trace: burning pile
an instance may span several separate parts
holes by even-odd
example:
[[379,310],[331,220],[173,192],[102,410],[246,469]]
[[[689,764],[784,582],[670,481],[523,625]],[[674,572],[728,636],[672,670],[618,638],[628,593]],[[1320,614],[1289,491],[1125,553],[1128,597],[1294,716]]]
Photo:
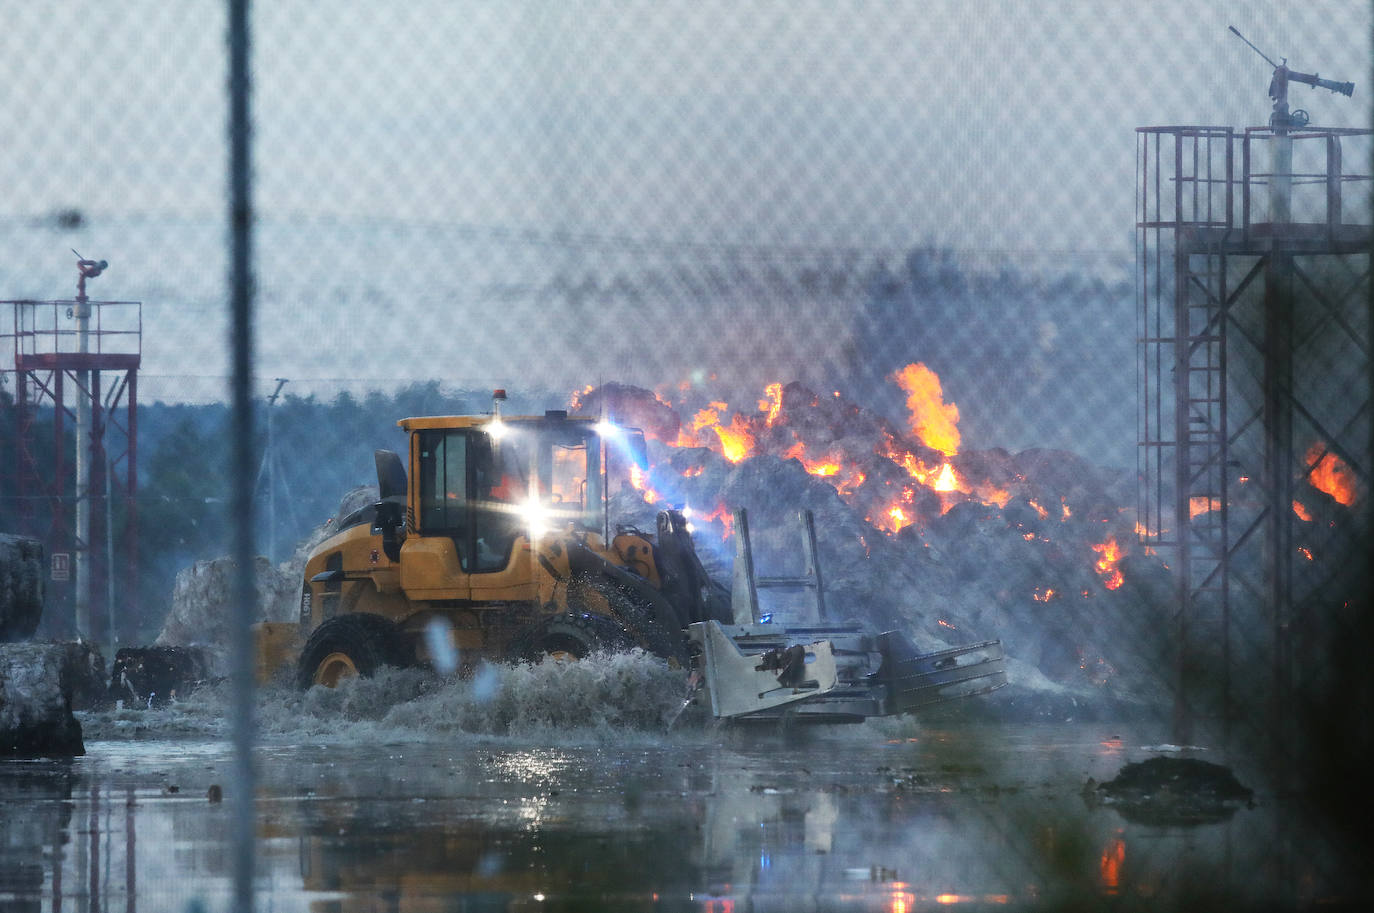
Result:
[[646,390],[611,383],[573,396],[572,409],[643,428],[650,441],[651,467],[631,480],[637,490],[621,494],[620,515],[645,524],[664,503],[685,507],[696,528],[700,550],[722,556],[718,572],[727,577],[733,509],[747,507],[760,574],[800,573],[795,514],[802,508],[815,512],[829,604],[845,615],[907,630],[923,647],[1001,637],[1024,684],[1144,699],[1158,697],[1164,658],[1141,647],[1143,634],[1166,628],[1167,571],[1152,557],[1128,554],[1134,531],[1133,486],[1127,474],[1101,469],[1066,451],[962,450],[956,404],[945,402],[938,375],[916,362],[892,377],[907,395],[908,427],[902,428],[834,392],[817,393],[797,383],[768,385],[761,398],[739,409],[719,400],[689,408]]

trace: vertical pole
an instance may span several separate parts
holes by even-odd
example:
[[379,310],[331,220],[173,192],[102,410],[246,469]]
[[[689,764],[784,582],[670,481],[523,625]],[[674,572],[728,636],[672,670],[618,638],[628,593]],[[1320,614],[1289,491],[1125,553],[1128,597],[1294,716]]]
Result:
[[138,482],[137,471],[137,371],[131,368],[127,374],[127,432],[125,502],[126,508],[124,525],[126,557],[125,590],[133,599],[137,599],[139,577],[138,572],[138,544],[137,540],[138,516],[136,495]]
[[1177,532],[1178,595],[1176,688],[1174,698],[1172,737],[1176,744],[1188,744],[1192,741],[1191,674],[1190,616],[1194,609],[1192,555],[1194,534],[1190,506],[1192,453],[1190,419],[1191,378],[1189,373],[1190,321],[1188,302],[1189,288],[1187,269],[1189,253],[1181,233],[1177,231],[1174,270],[1174,397],[1175,483],[1174,515]]
[[1281,126],[1275,130],[1272,175],[1270,187],[1270,220],[1276,232],[1282,226],[1292,222],[1291,201],[1293,170],[1292,155],[1293,151],[1291,134],[1287,128]]
[[1334,241],[1337,229],[1343,223],[1342,200],[1342,159],[1340,137],[1334,133],[1326,137],[1327,147],[1326,189],[1327,193],[1327,222],[1328,240]]
[[732,610],[734,623],[738,625],[758,623],[758,603],[756,582],[748,524],[747,511],[743,508],[734,511],[734,525],[736,540],[736,551],[732,591]]
[[249,0],[228,0],[229,107],[229,163],[230,295],[232,338],[232,497],[235,521],[233,554],[236,564],[231,632],[232,730],[234,747],[233,806],[233,909],[239,913],[251,913],[254,907],[255,778],[252,755],[254,737],[253,700],[252,622],[255,601],[252,480],[254,419],[250,385],[253,365],[253,337],[251,146],[249,46]]
[[[54,403],[53,420],[54,444],[52,496],[49,500],[51,511],[49,522],[48,542],[53,543],[53,550],[70,553],[72,537],[67,531],[66,520],[66,507],[67,487],[65,449],[65,370],[60,369],[53,372],[53,395]],[[67,593],[71,592],[70,576],[63,586]],[[70,629],[67,624],[75,624],[64,620],[64,636]]]
[[28,412],[28,393],[27,370],[19,369],[16,363],[16,440],[15,445],[18,449],[19,483],[15,493],[19,496],[18,506],[22,532],[33,536],[34,529],[32,504],[29,495],[37,490],[35,469],[33,459],[33,443]]
[[1177,664],[1172,726],[1174,741],[1179,744],[1188,744],[1191,740],[1192,721],[1189,666],[1190,660],[1189,623],[1193,605],[1191,554],[1193,536],[1189,498],[1191,489],[1190,391],[1189,354],[1191,330],[1188,303],[1189,286],[1187,272],[1190,250],[1183,234],[1184,218],[1182,195],[1182,134],[1175,136],[1174,170],[1175,196],[1174,224],[1175,234],[1173,295],[1173,344],[1175,475],[1174,517],[1176,530],[1178,573]]
[[276,491],[277,479],[273,435],[273,414],[276,397],[275,392],[269,401],[266,413],[266,457],[268,469],[268,556],[270,561],[276,561]]
[[[76,372],[77,391],[75,417],[75,501],[74,570],[74,617],[77,638],[88,639],[92,633],[90,606],[90,537],[91,533],[89,428],[91,420],[89,377],[83,357]],[[89,331],[90,305],[85,289],[85,271],[80,273],[74,311],[77,326],[78,352],[84,357],[89,352]]]
[[813,577],[814,582],[816,615],[818,621],[826,621],[827,613],[824,598],[824,586],[818,552],[813,513],[809,510],[803,510],[800,515],[804,554],[806,563],[803,576]]
[[105,527],[105,574],[108,629],[107,633],[108,655],[112,664],[117,648],[115,596],[114,554],[114,543],[112,509],[112,479],[115,471],[113,461],[108,461],[104,477]]
[[134,789],[127,786],[125,806],[126,810],[125,831],[126,842],[125,853],[125,877],[126,913],[136,913],[136,888],[137,884],[136,873],[136,837],[135,812],[136,806]]
[[276,534],[277,523],[276,510],[277,466],[274,446],[273,415],[275,404],[284,386],[288,381],[284,378],[276,378],[277,387],[268,399],[268,407],[266,411],[266,422],[267,436],[266,451],[263,462],[268,474],[268,559],[276,561]]
[[106,525],[102,520],[102,515],[108,508],[108,501],[105,497],[105,458],[104,437],[106,418],[102,404],[102,379],[100,369],[87,369],[89,387],[86,398],[90,409],[90,423],[88,427],[89,447],[87,470],[88,535],[86,539],[87,565],[89,572],[89,586],[84,586],[88,603],[89,630],[86,636],[93,642],[98,641],[104,617],[101,604],[104,594],[103,582],[108,579],[109,567],[105,561]]
[[1282,786],[1288,771],[1286,759],[1291,748],[1292,646],[1292,570],[1294,545],[1292,535],[1293,458],[1292,359],[1292,254],[1275,250],[1270,254],[1265,273],[1264,308],[1263,424],[1265,440],[1265,539],[1263,561],[1268,615],[1273,639],[1271,714],[1269,728],[1276,769]]

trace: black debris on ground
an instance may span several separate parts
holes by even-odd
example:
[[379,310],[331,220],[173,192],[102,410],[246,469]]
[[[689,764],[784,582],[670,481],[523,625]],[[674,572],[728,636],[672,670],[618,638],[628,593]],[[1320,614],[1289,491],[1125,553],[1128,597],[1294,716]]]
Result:
[[1223,820],[1233,815],[1238,808],[1251,802],[1253,791],[1239,782],[1230,769],[1225,766],[1193,758],[1152,758],[1146,761],[1126,764],[1113,780],[1102,783],[1096,788],[1105,802],[1116,807],[1128,821],[1153,825],[1201,824]]

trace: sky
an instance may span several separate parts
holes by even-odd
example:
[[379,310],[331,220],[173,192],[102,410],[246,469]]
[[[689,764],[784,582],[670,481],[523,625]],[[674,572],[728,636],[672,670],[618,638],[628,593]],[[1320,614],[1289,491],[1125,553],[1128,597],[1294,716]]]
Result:
[[[285,375],[301,390],[438,377],[451,384],[569,386],[617,377],[646,385],[717,373],[748,383],[833,363],[862,300],[861,282],[832,295],[805,286],[806,271],[894,268],[913,247],[951,248],[975,268],[1097,272],[1129,283],[1133,255],[1137,126],[1176,124],[1256,125],[1267,121],[1270,66],[1226,29],[1233,24],[1268,55],[1327,78],[1356,82],[1353,99],[1294,85],[1291,101],[1325,126],[1369,127],[1371,14],[1366,2],[892,2],[373,3],[284,0],[252,5],[261,386]],[[222,397],[225,367],[225,12],[212,0],[24,3],[0,0],[6,93],[0,94],[0,263],[0,299],[69,297],[75,290],[71,248],[112,263],[91,294],[143,301],[144,390],[156,398]],[[1055,337],[1067,348],[1096,345],[1063,326]]]

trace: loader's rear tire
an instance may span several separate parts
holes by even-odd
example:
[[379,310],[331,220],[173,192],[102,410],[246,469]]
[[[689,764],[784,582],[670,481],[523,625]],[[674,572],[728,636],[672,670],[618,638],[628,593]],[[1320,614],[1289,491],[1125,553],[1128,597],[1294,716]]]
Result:
[[297,685],[303,691],[315,685],[323,685],[332,688],[348,678],[372,676],[382,665],[407,666],[402,635],[394,623],[378,615],[356,613],[337,616],[325,621],[314,631],[302,651],[297,670]]
[[539,624],[515,644],[511,652],[513,660],[535,663],[548,659],[559,661],[573,661],[583,659],[595,652],[618,652],[628,650],[634,646],[633,640],[612,620],[603,616],[570,613],[547,619]]

